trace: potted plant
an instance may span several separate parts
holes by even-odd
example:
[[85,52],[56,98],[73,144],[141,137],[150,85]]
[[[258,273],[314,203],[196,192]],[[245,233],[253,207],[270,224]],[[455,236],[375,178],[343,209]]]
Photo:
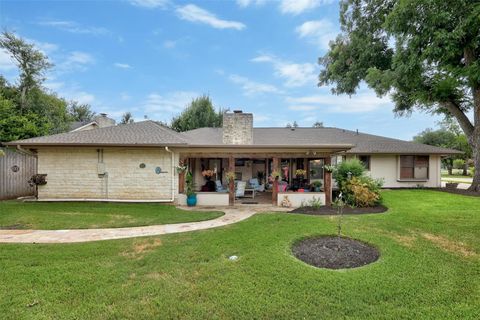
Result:
[[295,172],[296,176],[299,180],[303,180],[306,174],[306,170],[302,169],[297,169]]
[[193,177],[191,172],[187,172],[186,176],[185,177],[186,193],[187,199],[187,205],[190,206],[195,206],[197,203],[197,196],[195,190],[195,184],[193,180]]
[[208,181],[210,181],[213,176],[214,176],[215,172],[213,170],[207,169],[202,171],[202,176]]
[[312,184],[314,191],[315,192],[321,192],[322,182],[317,180],[318,181],[314,181]]

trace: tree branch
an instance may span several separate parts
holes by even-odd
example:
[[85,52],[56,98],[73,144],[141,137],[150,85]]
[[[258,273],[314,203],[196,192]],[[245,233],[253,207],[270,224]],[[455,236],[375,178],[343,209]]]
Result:
[[474,128],[474,127],[470,120],[466,115],[460,108],[458,104],[453,101],[446,101],[440,103],[442,106],[448,110],[450,114],[456,118],[465,134],[469,137],[473,134]]

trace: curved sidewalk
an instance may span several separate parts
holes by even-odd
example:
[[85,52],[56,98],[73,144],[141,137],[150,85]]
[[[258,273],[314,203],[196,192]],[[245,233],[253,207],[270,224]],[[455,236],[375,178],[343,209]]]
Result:
[[[208,229],[228,225],[244,220],[261,211],[278,211],[279,208],[269,207],[248,207],[234,208],[236,207],[216,208],[214,209],[226,213],[218,218],[204,221],[173,224],[157,225],[136,227],[114,228],[88,229],[46,230],[0,230],[0,243],[72,243],[119,239],[176,233]],[[200,210],[196,207],[195,210]]]

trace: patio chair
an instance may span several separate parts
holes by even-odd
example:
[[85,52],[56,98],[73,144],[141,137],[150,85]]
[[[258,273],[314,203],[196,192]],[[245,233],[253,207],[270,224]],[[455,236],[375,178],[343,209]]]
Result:
[[253,178],[249,180],[249,183],[250,187],[256,191],[262,192],[265,191],[265,187],[262,183],[262,185],[260,185],[258,180],[257,178]]
[[228,192],[228,191],[222,184],[220,180],[217,180],[215,181],[216,185],[216,192]]
[[236,198],[240,197],[244,197],[245,193],[246,183],[245,181],[238,181],[236,186],[235,195]]
[[278,192],[285,192],[287,190],[288,184],[287,182],[283,181],[282,181],[278,183]]

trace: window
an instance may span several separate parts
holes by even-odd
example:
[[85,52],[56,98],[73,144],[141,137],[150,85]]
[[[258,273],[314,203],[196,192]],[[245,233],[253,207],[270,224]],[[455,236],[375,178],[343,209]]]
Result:
[[313,180],[323,179],[324,172],[323,171],[324,159],[316,159],[314,160],[309,160],[309,169],[310,179]]
[[370,170],[370,156],[368,155],[360,155],[358,158],[359,160],[364,166],[367,170]]
[[404,156],[400,156],[400,179],[402,180],[409,179],[413,179],[424,180],[428,179],[429,160],[429,156],[422,156],[406,155]]

